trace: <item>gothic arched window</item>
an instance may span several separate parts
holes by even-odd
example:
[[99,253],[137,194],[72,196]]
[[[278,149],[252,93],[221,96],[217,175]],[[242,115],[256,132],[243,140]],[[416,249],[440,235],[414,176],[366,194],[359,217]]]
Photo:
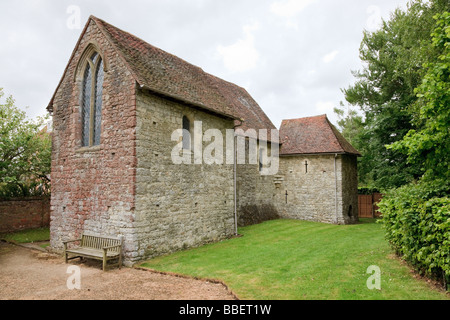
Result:
[[87,61],[83,77],[82,88],[82,106],[81,110],[82,120],[82,146],[86,147],[100,145],[101,124],[102,98],[104,71],[103,62],[101,56],[95,51],[87,60]]

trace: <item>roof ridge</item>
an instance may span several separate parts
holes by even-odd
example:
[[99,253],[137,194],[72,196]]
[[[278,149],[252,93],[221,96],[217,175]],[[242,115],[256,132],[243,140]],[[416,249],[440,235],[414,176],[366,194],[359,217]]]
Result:
[[[191,63],[188,61],[165,50],[155,46],[151,44],[139,37],[129,32],[115,26],[91,14],[90,19],[101,21],[100,22],[103,24],[107,25],[140,41],[144,44],[153,48],[154,49],[164,53],[164,54],[169,55],[176,59],[180,60],[189,65],[200,70],[207,75],[212,77],[220,81],[222,81],[239,88],[247,93],[248,93],[246,89],[245,88],[230,81],[223,79],[204,70],[203,68]],[[110,38],[109,34],[108,37]]]
[[[156,50],[166,55],[169,55],[174,58],[180,60],[189,65],[200,70],[205,73],[206,73],[203,69],[188,62],[164,50],[150,44],[144,40],[136,36],[131,33],[117,27],[101,19],[91,15],[89,19],[93,20],[100,29],[102,33],[116,50],[119,54],[128,69],[137,83],[142,88],[150,90],[159,94],[166,95],[181,101],[185,101],[180,97],[173,94],[168,94],[160,91],[154,88],[150,87],[135,73],[133,69],[128,62],[119,46],[116,44],[108,30],[106,30],[105,25],[122,33],[129,36],[147,46],[151,47],[151,49]],[[205,109],[211,110],[208,107],[197,103],[197,105]],[[233,118],[231,115],[224,113],[222,115]]]
[[[245,121],[242,127],[258,129],[275,129],[274,124],[244,87],[235,84],[205,71],[200,67],[151,44],[131,33],[121,29],[91,14],[79,39],[68,65],[73,63],[73,55],[80,49],[80,41],[86,37],[86,31],[89,27],[93,27],[110,49],[111,53],[119,60],[122,67],[129,75],[129,79],[134,82],[135,88],[147,91],[217,115],[231,119]],[[47,110],[53,107],[53,97]],[[65,76],[55,90],[58,91]]]
[[326,114],[317,116],[283,120],[280,129],[280,135],[282,139],[283,147],[282,154],[310,154],[329,153],[348,154],[361,155],[345,138],[329,120]]
[[339,138],[336,134],[335,130],[332,129],[336,129],[337,130],[331,122],[329,121],[328,117],[325,117],[325,119],[328,124],[330,128],[332,133],[337,141],[342,151],[346,152],[346,151],[341,142]]
[[91,19],[95,23],[105,37],[109,42],[115,49],[116,50],[126,66],[128,70],[139,85],[143,84],[141,80],[136,74],[126,59],[122,51],[118,47],[107,30],[104,30],[104,26],[101,24],[105,24],[121,31],[122,32],[126,33],[131,35],[131,34],[116,27],[108,23],[103,20],[96,17],[92,15],[90,15],[88,22],[88,24]]
[[[328,123],[334,136],[335,136],[337,141],[341,148],[345,153],[350,153],[354,154],[361,155],[359,151],[350,144],[334,125],[330,122],[328,118],[326,116],[326,120]],[[341,139],[341,138],[345,140],[344,141],[354,150],[347,150],[346,146],[343,146],[343,142]],[[356,153],[354,152],[352,151],[356,151]]]
[[[210,107],[201,102],[197,101],[187,100],[173,93],[165,92],[155,88],[149,83],[140,77],[138,71],[134,72],[133,66],[128,63],[127,58],[127,53],[122,50],[120,40],[116,39],[116,35],[110,33],[116,31],[119,37],[124,36],[142,45],[145,50],[153,50],[159,54],[163,55],[194,70],[199,76],[204,78],[204,83],[208,88],[213,90],[216,95],[220,96],[223,101],[227,101],[227,105],[232,104],[226,108],[231,110],[223,110],[220,114],[236,119],[242,116],[236,117],[232,110],[238,108],[243,108],[243,106],[231,101],[226,93],[227,90],[239,92],[238,96],[246,95],[251,98],[250,104],[256,104],[260,110],[261,108],[254,99],[253,99],[245,88],[236,84],[205,71],[204,69],[151,44],[131,33],[123,30],[105,21],[94,16],[91,16],[90,19],[94,20],[109,41],[120,54],[136,81],[141,87],[157,93],[165,95],[200,107],[212,111]],[[262,115],[255,113],[251,107],[246,107],[253,113],[253,117],[261,123],[270,122],[268,125],[272,128],[276,128],[268,117],[262,118]]]
[[284,119],[281,121],[292,121],[305,119],[318,118],[323,117],[327,117],[327,115],[326,114],[323,114],[314,116],[303,117],[288,119]]
[[[161,52],[174,58],[182,61],[187,64],[188,64],[193,67],[199,69],[203,72],[207,74],[209,74],[200,67],[189,62],[188,61],[165,50],[155,46],[151,44],[139,37],[131,33],[120,28],[92,15],[89,17],[99,21],[103,24],[104,24],[121,32],[137,40],[138,40],[147,46],[151,47],[151,48]],[[210,75],[215,77],[223,81],[226,81],[211,74]],[[108,33],[108,37],[110,37],[109,32],[106,33]]]

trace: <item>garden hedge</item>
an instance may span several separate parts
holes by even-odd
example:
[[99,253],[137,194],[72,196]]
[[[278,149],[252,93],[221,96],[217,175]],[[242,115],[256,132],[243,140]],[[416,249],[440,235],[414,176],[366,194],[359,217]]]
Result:
[[389,192],[384,197],[379,205],[383,223],[386,231],[386,238],[396,252],[409,262],[420,272],[443,281],[447,289],[450,278],[450,200],[445,183],[420,183],[407,185]]

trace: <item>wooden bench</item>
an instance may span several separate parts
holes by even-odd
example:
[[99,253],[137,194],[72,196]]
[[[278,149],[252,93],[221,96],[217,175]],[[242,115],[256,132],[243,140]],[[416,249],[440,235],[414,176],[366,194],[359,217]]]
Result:
[[[122,245],[123,243],[122,238],[102,237],[82,234],[82,238],[63,242],[64,246],[64,255],[66,264],[70,260],[84,257],[103,261],[103,271],[105,271],[107,266],[108,261],[117,259],[119,263],[109,265],[118,265],[120,270],[122,263]],[[80,242],[79,246],[73,248],[69,248],[68,243]],[[69,255],[75,255],[70,258]]]

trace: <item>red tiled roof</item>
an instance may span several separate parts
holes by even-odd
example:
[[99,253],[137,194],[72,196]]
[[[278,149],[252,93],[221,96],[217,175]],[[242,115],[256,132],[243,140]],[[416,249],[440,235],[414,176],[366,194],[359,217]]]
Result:
[[287,120],[283,120],[280,129],[280,141],[282,144],[280,152],[281,155],[308,154],[312,154],[331,153],[361,155],[342,135],[329,121],[325,114],[320,116]]
[[240,124],[243,121],[242,129],[276,129],[271,121],[245,89],[206,73],[202,69],[151,45],[131,34],[115,27],[91,15],[89,22],[93,20],[124,60],[126,65],[138,84],[143,88],[156,93],[235,120],[236,124]]

